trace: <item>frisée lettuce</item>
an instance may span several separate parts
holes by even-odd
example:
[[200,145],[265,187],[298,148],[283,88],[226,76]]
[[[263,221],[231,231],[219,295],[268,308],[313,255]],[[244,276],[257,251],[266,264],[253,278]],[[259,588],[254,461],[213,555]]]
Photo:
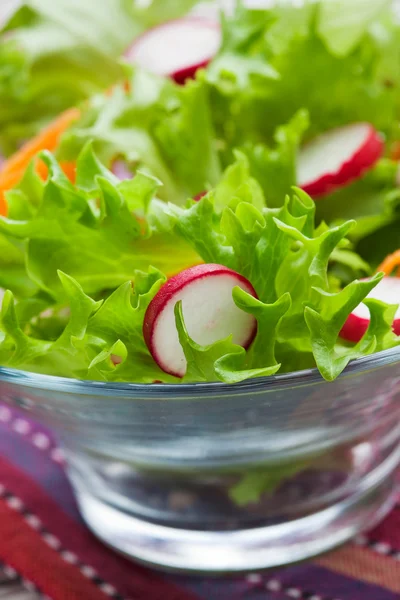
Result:
[[[3,365],[42,373],[108,381],[163,382],[182,381],[161,371],[153,359],[143,339],[143,320],[147,307],[168,276],[198,262],[214,262],[232,268],[251,281],[258,294],[258,299],[237,288],[233,295],[236,305],[256,318],[258,325],[257,337],[247,351],[226,339],[207,347],[198,346],[189,336],[178,304],[176,308],[176,323],[188,366],[184,382],[217,380],[232,383],[259,376],[316,365],[327,380],[337,378],[350,360],[399,343],[399,339],[390,333],[391,309],[382,303],[369,301],[372,317],[368,331],[358,344],[349,346],[337,340],[339,333],[350,312],[366,297],[380,279],[380,275],[361,281],[353,281],[339,291],[331,283],[327,272],[332,255],[341,246],[355,224],[353,220],[334,227],[315,226],[315,204],[304,192],[295,188],[280,208],[269,208],[259,184],[251,177],[248,159],[239,153],[234,164],[226,170],[216,188],[199,201],[190,200],[182,207],[157,199],[158,181],[143,173],[128,181],[121,182],[100,163],[89,143],[79,155],[75,185],[68,180],[51,153],[42,154],[50,172],[46,182],[38,182],[34,170],[30,170],[22,184],[8,195],[9,215],[0,219],[0,231],[11,248],[17,248],[23,258],[19,268],[25,271],[20,288],[5,293],[0,320],[0,360]],[[31,196],[23,191],[34,185],[37,193]]]
[[[175,307],[175,323],[187,364],[184,382],[219,381],[234,383],[253,377],[317,367],[325,379],[334,380],[352,360],[399,343],[390,328],[394,308],[368,298],[371,315],[369,328],[357,343],[342,341],[339,335],[348,317],[380,281],[382,274],[371,275],[379,262],[369,255],[364,241],[391,229],[390,244],[395,238],[399,203],[398,162],[392,147],[398,139],[400,64],[386,57],[399,30],[388,2],[377,0],[365,4],[306,2],[300,7],[282,2],[267,10],[247,10],[239,3],[232,16],[221,16],[222,48],[208,67],[183,86],[117,62],[134,24],[148,26],[161,17],[156,1],[148,11],[120,0],[121,31],[107,36],[109,0],[97,14],[87,38],[90,49],[83,55],[96,61],[113,55],[111,80],[124,79],[105,94],[96,94],[80,108],[80,116],[64,134],[54,155],[46,151],[39,156],[45,169],[38,172],[35,159],[18,185],[6,192],[7,216],[0,218],[0,286],[6,289],[1,318],[1,357],[3,365],[50,374],[110,381],[183,381],[161,371],[147,347],[142,334],[145,311],[164,282],[175,274],[198,263],[218,263],[248,279],[258,298],[236,288],[232,295],[237,308],[253,316],[258,325],[256,338],[247,350],[227,338],[203,347],[190,337],[179,302]],[[384,156],[356,180],[314,201],[297,186],[298,155],[306,141],[332,128],[359,121],[370,123],[386,141]],[[44,54],[35,43],[39,64],[52,40],[42,31],[56,31],[57,16],[48,0],[34,0],[23,5],[5,25],[10,35],[3,51],[18,62],[19,79],[2,70],[14,85],[3,87],[8,94],[20,93],[32,73],[22,67],[29,41],[40,35]],[[82,43],[78,9],[72,2],[65,25],[69,36],[57,47],[72,60],[71,43]],[[85,84],[73,102],[102,86],[82,72],[82,80],[73,74],[75,85]],[[114,166],[121,159],[133,176],[121,181]],[[164,3],[165,16],[177,16],[174,3]],[[102,69],[91,69],[93,77],[107,77],[107,60]],[[67,163],[75,168],[69,179],[62,167]],[[104,47],[97,46],[98,33],[107,38]],[[34,83],[42,94],[39,74]]]

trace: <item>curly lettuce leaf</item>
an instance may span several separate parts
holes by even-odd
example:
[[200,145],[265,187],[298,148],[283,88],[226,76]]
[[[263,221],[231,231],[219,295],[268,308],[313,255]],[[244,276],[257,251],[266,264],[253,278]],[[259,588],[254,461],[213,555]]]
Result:
[[261,185],[269,206],[281,206],[284,197],[297,182],[297,175],[296,168],[298,152],[303,138],[309,126],[308,113],[304,110],[299,110],[293,117],[288,124],[278,127],[274,134],[274,145],[270,146],[260,143],[243,145],[242,150],[248,158],[252,175]]
[[181,303],[176,303],[175,312],[176,324],[179,336],[179,340],[187,361],[187,371],[183,379],[184,382],[201,382],[221,380],[226,383],[237,383],[243,380],[259,376],[266,376],[274,374],[280,366],[268,366],[257,369],[246,369],[246,353],[245,349],[233,343],[231,337],[216,342],[208,346],[201,346],[191,339],[185,326]]
[[61,374],[72,377],[84,372],[84,367],[89,358],[91,348],[85,347],[82,352],[77,352],[74,341],[80,339],[84,336],[88,318],[98,308],[98,303],[86,296],[80,287],[73,280],[62,274],[60,278],[70,307],[70,317],[65,329],[56,341],[42,340],[26,334],[23,330],[14,305],[14,299],[11,292],[7,290],[3,303],[0,317],[1,327],[4,338],[0,344],[0,354],[3,365],[53,375]]
[[252,315],[256,318],[258,326],[256,338],[249,352],[243,348],[232,343],[231,338],[219,341],[209,346],[205,347],[198,344],[191,339],[185,326],[181,303],[177,303],[175,310],[176,324],[180,340],[188,365],[186,374],[183,381],[213,381],[218,379],[226,383],[236,383],[250,378],[273,375],[279,370],[281,365],[277,363],[275,356],[275,346],[279,324],[290,305],[290,298],[287,294],[271,305],[264,304],[238,287],[233,290],[233,298],[238,308]]
[[[164,185],[159,194],[164,199],[178,204],[216,186],[221,174],[221,168],[231,164],[237,148],[248,158],[250,171],[261,187],[270,207],[281,207],[285,196],[296,182],[296,158],[301,143],[313,135],[352,121],[369,121],[390,136],[398,134],[396,115],[400,86],[400,61],[387,61],[387,50],[397,38],[398,26],[384,0],[375,0],[362,9],[340,3],[307,2],[301,7],[280,3],[272,9],[248,10],[239,5],[232,17],[222,18],[223,40],[221,51],[204,72],[198,75],[197,81],[182,88],[172,83],[138,71],[134,72],[130,92],[119,87],[111,97],[96,97],[81,119],[64,138],[59,157],[73,160],[87,140],[94,139],[96,151],[109,166],[117,156],[122,156],[134,169],[141,168],[163,181]],[[398,192],[395,180],[395,162],[385,159],[370,173],[354,184],[324,198],[318,204],[318,219],[335,224],[339,220],[358,219],[351,238],[356,242],[395,219],[398,202]]]
[[[113,289],[131,279],[135,270],[145,270],[152,265],[172,274],[199,261],[198,256],[178,238],[166,233],[153,232],[141,221],[151,198],[159,187],[159,182],[143,174],[129,182],[121,182],[98,161],[89,145],[84,148],[78,160],[77,181],[75,186],[67,179],[54,157],[48,152],[43,153],[42,158],[49,170],[49,177],[44,186],[36,181],[36,196],[23,193],[27,183],[26,179],[21,183],[18,190],[11,193],[10,216],[0,219],[0,230],[6,239],[24,248],[23,259],[30,282],[60,303],[63,299],[64,292],[57,274],[58,270],[62,270],[78,281],[88,294],[98,294],[105,290]],[[131,212],[133,202],[138,209],[138,213]],[[12,259],[9,251],[1,260]],[[15,207],[18,199],[18,212]]]
[[[143,336],[143,322],[147,307],[165,280],[165,276],[151,267],[147,273],[136,273],[135,277],[140,289],[133,292],[131,282],[127,282],[115,290],[88,322],[86,339],[82,345],[93,343],[99,352],[89,365],[89,373],[91,378],[96,378],[96,374],[100,372],[103,378],[109,381],[129,381],[145,383],[150,383],[156,380],[171,382],[177,381],[176,378],[166,375],[155,363],[145,343]],[[112,360],[113,354],[120,359],[115,366]]]
[[[358,346],[339,356],[336,355],[339,333],[348,315],[368,294],[378,282],[377,278],[361,282],[354,282],[339,293],[329,274],[329,266],[347,246],[346,237],[355,225],[353,220],[334,227],[315,227],[315,204],[301,189],[279,209],[259,207],[260,200],[259,191],[246,194],[245,199],[238,199],[224,182],[199,202],[189,202],[185,208],[155,202],[151,208],[157,226],[173,232],[191,245],[205,262],[224,264],[248,278],[257,291],[259,301],[249,300],[250,306],[239,305],[242,309],[249,310],[252,302],[272,306],[286,298],[285,311],[268,331],[269,318],[259,329],[259,335],[264,336],[260,344],[256,341],[247,356],[246,368],[258,368],[261,364],[250,361],[253,354],[261,359],[262,366],[279,364],[286,371],[288,360],[292,371],[317,365],[325,378],[330,380],[338,376],[350,360],[373,352],[378,344],[384,346],[386,342],[380,342],[382,335],[369,332]],[[269,344],[267,340],[274,344],[274,354],[268,353]],[[355,260],[352,254],[346,258],[354,265]],[[244,159],[239,155],[239,163]],[[321,352],[323,343],[326,348]]]
[[144,31],[150,24],[154,25],[168,19],[183,16],[191,7],[193,3],[187,0],[178,3],[154,1],[150,7],[140,8],[137,3],[124,0],[56,0],[24,0],[19,8],[13,11],[0,31],[0,147],[6,153],[11,153],[20,142],[33,136],[43,125],[66,109],[122,80],[125,72],[120,57],[138,35]]
[[310,332],[313,351],[318,368],[325,379],[332,382],[344,369],[350,361],[375,352],[378,342],[382,347],[385,343],[381,338],[386,335],[387,331],[383,330],[377,317],[371,320],[368,330],[358,344],[348,347],[342,344],[338,344],[339,334],[348,316],[366,297],[382,278],[382,274],[378,274],[369,280],[363,281],[354,281],[339,292],[332,294],[316,287],[313,290],[316,302],[305,307],[305,320]]
[[233,289],[233,298],[238,308],[252,315],[256,318],[258,327],[256,337],[247,354],[247,364],[254,369],[266,364],[271,365],[271,369],[276,366],[276,373],[281,366],[277,361],[275,349],[278,336],[278,331],[283,319],[290,309],[291,303],[291,298],[289,293],[285,293],[272,304],[268,304],[264,303],[245,292],[240,288]]
[[[168,275],[202,261],[221,264],[234,269],[248,279],[257,291],[258,299],[238,289],[233,290],[233,299],[240,310],[254,315],[258,325],[256,338],[248,350],[234,345],[229,338],[203,348],[188,336],[180,306],[176,307],[177,331],[189,365],[184,381],[220,381],[234,383],[253,377],[267,376],[278,372],[317,366],[328,381],[338,376],[350,360],[396,344],[398,339],[390,333],[391,309],[380,303],[374,305],[370,328],[358,345],[350,346],[338,341],[340,331],[348,315],[371,291],[380,278],[351,283],[340,291],[329,276],[329,264],[348,248],[347,236],[355,224],[351,220],[334,227],[315,224],[315,203],[299,189],[279,208],[268,207],[261,188],[251,176],[249,161],[243,153],[237,153],[236,162],[227,169],[218,186],[199,201],[188,200],[186,207],[163,203],[156,196],[160,181],[141,172],[131,180],[120,181],[99,162],[89,143],[78,157],[76,183],[72,184],[66,177],[54,157],[48,152],[41,154],[49,173],[47,182],[40,182],[32,166],[18,187],[9,193],[10,216],[0,218],[0,230],[6,241],[22,253],[26,279],[30,284],[19,297],[16,306],[10,291],[6,293],[3,309],[0,355],[3,364],[60,375],[114,381],[177,381],[161,371],[152,358],[143,339],[143,321],[148,305]],[[353,264],[356,257],[346,257]]]
[[[218,135],[230,146],[242,145],[244,141],[270,143],[275,129],[283,123],[288,122],[301,107],[310,113],[310,136],[350,122],[367,121],[389,134],[393,133],[400,88],[400,68],[397,60],[388,61],[386,49],[397,39],[399,26],[393,18],[385,0],[358,3],[335,1],[329,2],[319,1],[298,4],[290,3],[278,3],[275,7],[263,10],[249,11],[240,5],[233,17],[225,19],[223,43],[220,52],[207,71],[206,78],[211,88]],[[244,80],[242,72],[255,73],[255,80]],[[268,77],[258,68],[259,64],[275,75]],[[232,51],[238,59],[232,60]]]
[[[26,265],[26,245],[24,241],[5,234],[0,234],[0,288],[12,289],[17,298],[25,298],[33,296],[37,291],[37,286],[30,278],[27,272]],[[25,172],[24,176],[16,188],[6,194],[9,218],[16,220],[23,220],[32,218],[43,193],[43,183],[36,173],[33,162]]]
[[135,70],[128,90],[123,86],[117,86],[111,96],[96,97],[81,119],[64,136],[59,153],[61,159],[74,160],[87,141],[92,141],[95,149],[102,161],[110,166],[116,157],[123,157],[134,170],[140,168],[163,181],[163,188],[158,192],[161,197],[179,204],[213,186],[218,182],[221,172],[213,128],[207,89],[200,82],[191,82],[184,86],[179,86],[168,80]]
[[[362,7],[354,3],[330,2],[305,3],[301,8],[281,5],[258,13],[260,30],[253,26],[254,14],[242,8],[225,24],[226,34],[222,49],[215,62],[219,64],[229,55],[236,35],[240,41],[235,46],[249,60],[260,52],[280,76],[274,81],[270,80],[263,93],[251,86],[241,89],[235,85],[235,72],[228,66],[218,78],[211,64],[205,77],[212,89],[216,131],[224,143],[224,156],[229,157],[229,148],[238,144],[249,158],[252,174],[260,183],[270,206],[280,206],[285,193],[296,183],[296,155],[302,141],[330,128],[354,121],[369,121],[387,134],[388,142],[398,136],[398,107],[400,95],[400,62],[395,59],[387,60],[389,48],[397,58],[399,54],[394,42],[398,36],[399,22],[392,18],[387,2],[378,0]],[[355,218],[357,222],[350,236],[354,244],[391,223],[398,217],[399,193],[397,182],[398,163],[385,157],[372,170],[356,182],[318,200],[317,205],[317,219],[335,225]],[[230,81],[233,88],[229,94],[223,89],[225,80]],[[391,244],[387,252],[395,250],[398,246]],[[291,120],[284,128],[279,124]],[[309,128],[305,115],[309,114]]]
[[2,338],[0,342],[0,358],[3,365],[41,373],[86,379],[113,381],[134,381],[144,383],[149,383],[162,377],[165,382],[175,380],[161,371],[154,362],[145,344],[142,333],[143,319],[148,305],[165,279],[161,274],[152,268],[147,274],[137,274],[140,281],[140,292],[134,293],[130,281],[121,286],[105,301],[95,301],[85,294],[81,286],[72,278],[59,271],[59,277],[69,309],[69,317],[63,331],[53,340],[41,339],[25,332],[11,292],[6,292],[0,317]]

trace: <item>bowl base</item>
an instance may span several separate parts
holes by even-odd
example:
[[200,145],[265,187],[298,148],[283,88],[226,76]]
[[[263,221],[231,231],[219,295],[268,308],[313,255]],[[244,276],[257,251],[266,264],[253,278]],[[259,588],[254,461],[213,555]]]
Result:
[[84,490],[75,488],[77,498],[83,517],[93,533],[109,546],[128,557],[159,569],[189,573],[214,575],[255,571],[282,566],[301,561],[326,552],[346,542],[359,533],[374,526],[390,511],[398,495],[398,486],[393,472],[367,489],[359,490],[350,497],[321,511],[299,519],[275,525],[260,528],[232,531],[198,531],[168,527],[141,520],[106,503]]

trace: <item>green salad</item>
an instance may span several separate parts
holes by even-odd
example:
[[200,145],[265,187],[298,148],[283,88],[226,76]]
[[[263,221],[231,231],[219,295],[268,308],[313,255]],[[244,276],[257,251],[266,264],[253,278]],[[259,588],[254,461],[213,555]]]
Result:
[[22,0],[2,0],[0,8],[0,151],[8,153],[14,150],[20,142],[28,139],[60,112],[115,83],[124,79],[125,72],[120,58],[133,39],[148,28],[164,21],[182,16],[195,4],[195,0],[152,0],[151,4],[132,0]]
[[[0,287],[5,289],[0,318],[0,364],[5,367],[86,380],[145,383],[236,382],[316,367],[328,382],[337,378],[352,360],[400,345],[400,279],[393,274],[400,261],[400,149],[400,23],[387,0],[279,3],[274,8],[250,10],[240,2],[232,13],[203,17],[186,15],[194,2],[156,2],[144,10],[125,0],[65,3],[63,24],[59,24],[53,1],[31,0],[18,9],[4,25],[0,55],[0,146],[7,159],[0,174]],[[64,110],[75,106],[66,127],[29,140]]]

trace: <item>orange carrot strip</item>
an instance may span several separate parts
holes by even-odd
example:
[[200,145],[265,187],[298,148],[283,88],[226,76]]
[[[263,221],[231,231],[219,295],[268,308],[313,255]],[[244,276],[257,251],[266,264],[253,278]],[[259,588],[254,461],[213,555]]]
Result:
[[76,168],[77,166],[75,161],[69,162],[61,161],[60,165],[64,173],[72,183],[75,183],[76,179]]
[[[71,123],[80,117],[80,112],[78,108],[73,108],[66,111],[33,139],[28,142],[7,161],[4,164],[0,172],[0,214],[6,214],[7,208],[4,193],[16,186],[22,178],[24,173],[30,162],[39,152],[46,149],[50,151],[55,150],[61,136]],[[39,166],[39,173],[43,174],[43,168]]]
[[387,256],[381,264],[377,269],[377,272],[384,272],[386,276],[391,274],[397,266],[397,272],[396,274],[399,278],[400,274],[400,249]]
[[[76,161],[66,162],[60,162],[60,166],[64,173],[72,183],[75,183],[76,177]],[[39,160],[36,166],[36,170],[40,177],[44,180],[46,180],[48,176],[48,169],[46,165],[43,161]]]
[[390,152],[390,157],[391,159],[396,161],[400,161],[400,142],[398,141],[393,143]]

